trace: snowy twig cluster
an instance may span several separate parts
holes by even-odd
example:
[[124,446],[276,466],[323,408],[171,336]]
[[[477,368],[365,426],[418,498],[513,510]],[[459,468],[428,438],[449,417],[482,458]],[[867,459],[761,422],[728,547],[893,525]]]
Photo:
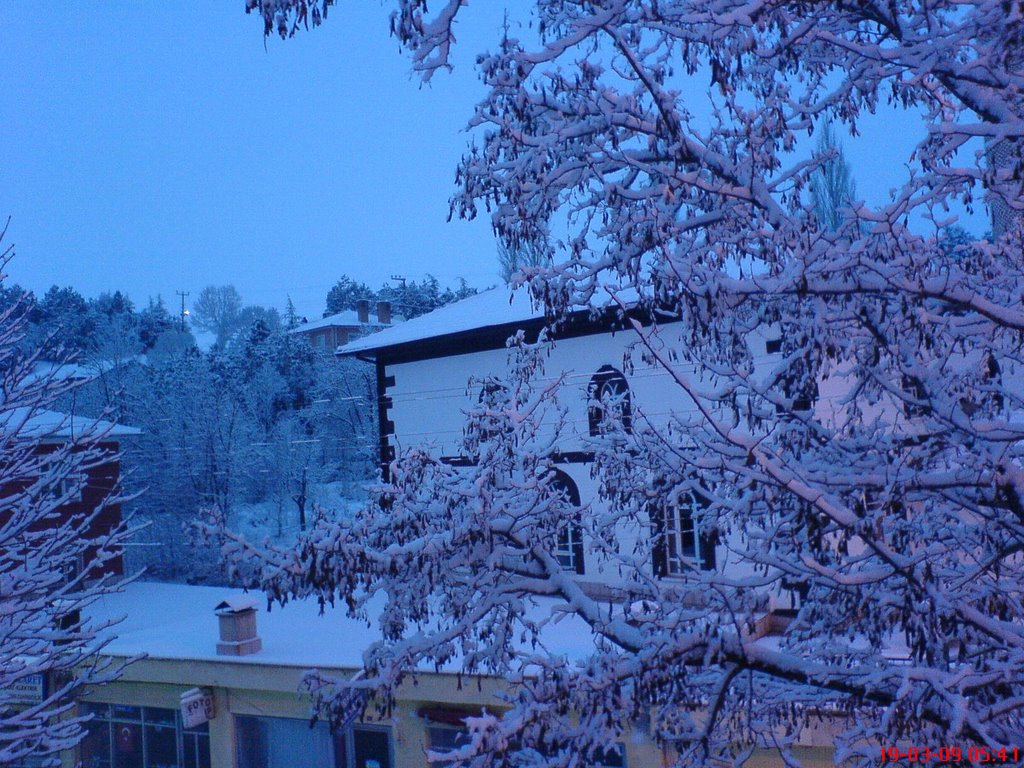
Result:
[[[453,212],[470,218],[486,210],[506,247],[552,254],[556,267],[530,272],[530,287],[555,320],[598,297],[618,303],[637,331],[636,357],[661,367],[677,385],[669,418],[610,428],[595,448],[602,503],[580,513],[586,545],[627,585],[613,602],[584,592],[551,556],[556,527],[546,477],[551,453],[532,424],[554,392],[533,392],[522,358],[498,401],[469,415],[467,451],[477,444],[476,466],[456,470],[416,451],[395,463],[382,503],[351,527],[324,525],[290,553],[263,553],[262,583],[275,596],[343,597],[356,612],[383,593],[382,643],[368,651],[366,675],[354,686],[388,696],[408,671],[434,664],[512,676],[520,682],[504,717],[473,720],[472,764],[579,765],[620,738],[631,722],[646,722],[682,765],[733,765],[758,744],[789,750],[805,727],[825,721],[837,735],[839,755],[875,765],[878,746],[901,742],[1013,746],[1024,725],[1024,389],[1020,385],[1024,323],[1024,253],[1019,215],[994,239],[948,248],[915,230],[914,220],[949,223],[952,204],[976,205],[980,194],[1008,210],[1020,210],[1024,127],[1024,3],[998,0],[800,3],[777,0],[537,0],[523,40],[506,31],[496,51],[477,59],[488,92],[471,121],[480,139],[460,163]],[[797,142],[826,122],[855,134],[861,118],[884,107],[919,115],[921,129],[903,183],[881,207],[852,201],[838,221],[817,221],[807,187],[829,156],[801,156]],[[706,500],[700,525],[719,542],[719,567],[655,579],[648,564],[654,516],[687,493]],[[448,65],[454,26],[470,3],[398,0],[392,28],[425,78]],[[585,622],[594,634],[594,652],[579,666],[545,653],[535,600],[544,597]],[[773,638],[758,637],[755,620],[789,594],[796,612]],[[779,338],[780,359],[762,365],[752,339]],[[342,687],[318,688],[324,704],[347,701]],[[640,547],[623,547],[618,532],[632,528]]]
[[[104,441],[111,424],[87,423],[79,430],[69,430],[70,418],[49,409],[81,383],[38,373],[39,354],[21,350],[29,307],[26,301],[12,305],[0,314],[0,765],[60,765],[60,751],[74,746],[83,735],[83,719],[75,715],[75,699],[89,686],[114,679],[124,664],[98,655],[111,637],[109,627],[84,620],[84,608],[117,588],[114,564],[129,533],[126,524],[104,519],[109,506],[120,502],[117,488],[109,488],[103,501],[89,510],[75,505],[92,470],[108,467],[115,458]],[[10,248],[2,255],[4,265],[11,255]]]

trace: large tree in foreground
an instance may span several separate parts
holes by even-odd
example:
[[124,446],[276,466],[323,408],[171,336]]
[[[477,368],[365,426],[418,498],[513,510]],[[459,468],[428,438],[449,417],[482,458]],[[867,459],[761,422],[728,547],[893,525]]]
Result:
[[[556,267],[529,284],[555,320],[598,294],[644,310],[657,322],[636,325],[637,350],[679,386],[669,425],[634,416],[631,433],[610,427],[596,462],[607,510],[584,525],[585,545],[614,563],[631,583],[621,605],[595,600],[578,590],[550,554],[553,518],[544,468],[551,451],[527,431],[545,393],[529,392],[529,376],[471,417],[466,434],[478,437],[478,466],[457,472],[418,452],[397,461],[382,497],[388,514],[370,510],[352,526],[320,524],[293,553],[267,553],[262,585],[277,596],[342,594],[357,611],[384,593],[383,644],[371,648],[357,683],[314,681],[323,703],[340,708],[359,687],[387,695],[413,666],[458,660],[467,671],[508,674],[522,681],[504,718],[474,721],[476,763],[583,764],[590,749],[616,740],[630,720],[649,718],[655,734],[675,747],[681,765],[733,765],[758,741],[785,748],[822,711],[843,734],[838,747],[861,765],[877,765],[880,744],[1017,746],[1024,721],[1024,427],[1019,370],[1024,327],[1022,241],[1018,215],[1001,239],[946,249],[907,223],[922,219],[943,223],[954,200],[974,205],[982,193],[1009,209],[1021,209],[1024,79],[1020,69],[1024,3],[1005,0],[804,3],[762,0],[537,0],[523,40],[507,35],[477,61],[489,92],[472,118],[480,139],[460,163],[454,213],[471,217],[486,208],[505,246],[556,253]],[[914,116],[920,131],[902,186],[880,208],[854,203],[827,229],[812,215],[808,185],[827,158],[796,153],[797,138],[828,122],[850,131],[883,104]],[[707,503],[701,521],[747,568],[741,572],[692,570],[671,581],[652,579],[643,562],[605,533],[617,526],[648,527],[649,513],[698,492]],[[425,78],[447,66],[456,19],[472,13],[465,1],[398,0],[391,27]],[[532,595],[554,596],[600,638],[590,662],[575,667],[526,649],[537,622]],[[770,645],[746,630],[769,593],[802,595],[797,615]],[[300,0],[249,0],[282,35],[328,5]],[[757,327],[778,330],[782,362],[757,376],[747,334]],[[987,167],[985,145],[1000,147],[1000,163]]]
[[[108,628],[81,620],[81,610],[115,588],[108,566],[119,554],[127,533],[123,524],[106,530],[99,524],[104,507],[72,515],[69,505],[81,491],[86,473],[113,460],[109,452],[100,446],[105,432],[94,424],[69,437],[55,440],[70,424],[49,408],[78,384],[36,373],[40,356],[20,350],[31,302],[26,298],[9,306],[0,316],[0,632],[0,765],[59,765],[59,752],[74,746],[83,735],[82,720],[74,716],[74,699],[88,686],[113,679],[120,668],[97,655],[109,638]],[[105,504],[117,503],[116,489],[112,489]],[[6,265],[11,249],[0,255],[0,268]]]

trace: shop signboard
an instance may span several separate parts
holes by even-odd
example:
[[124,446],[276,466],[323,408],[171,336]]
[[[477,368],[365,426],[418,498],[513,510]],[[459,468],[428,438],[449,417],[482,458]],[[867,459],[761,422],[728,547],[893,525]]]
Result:
[[4,697],[8,702],[26,704],[37,704],[43,702],[46,696],[46,679],[44,673],[24,675],[6,687]]
[[185,728],[194,728],[207,722],[215,717],[214,699],[210,691],[194,688],[181,694],[180,707],[181,717]]

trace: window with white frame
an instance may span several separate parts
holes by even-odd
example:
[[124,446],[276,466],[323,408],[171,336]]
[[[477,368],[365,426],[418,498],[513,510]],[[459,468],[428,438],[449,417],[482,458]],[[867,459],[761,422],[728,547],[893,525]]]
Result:
[[672,502],[654,507],[651,512],[654,546],[654,569],[657,576],[679,576],[697,569],[709,570],[714,568],[714,543],[709,531],[702,529],[702,520],[709,505],[708,499],[694,490],[683,490]]
[[588,387],[588,419],[589,435],[594,436],[604,434],[612,423],[621,424],[623,430],[630,433],[632,424],[631,397],[629,385],[624,375],[618,369],[606,364],[600,368],[592,378]]
[[356,725],[335,729],[333,733],[327,723],[319,722],[311,727],[308,720],[255,716],[235,716],[237,768],[390,768],[394,765],[391,729],[384,726]]
[[585,575],[584,552],[582,530],[579,520],[580,494],[576,485],[567,474],[559,470],[553,470],[549,485],[556,495],[560,505],[564,507],[564,521],[559,528],[555,556],[562,568],[580,575]]
[[86,472],[69,468],[66,463],[71,460],[62,455],[54,454],[43,457],[40,467],[40,476],[45,488],[45,494],[49,497],[62,500],[62,503],[73,503],[82,500],[82,492],[88,481]]

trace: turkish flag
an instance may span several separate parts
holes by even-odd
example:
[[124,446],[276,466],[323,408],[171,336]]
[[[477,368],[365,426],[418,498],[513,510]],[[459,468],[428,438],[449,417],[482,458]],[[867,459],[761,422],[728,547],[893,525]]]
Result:
[[139,726],[127,724],[114,724],[117,729],[117,734],[116,738],[117,748],[120,753],[130,753],[134,752],[138,749],[139,739]]

